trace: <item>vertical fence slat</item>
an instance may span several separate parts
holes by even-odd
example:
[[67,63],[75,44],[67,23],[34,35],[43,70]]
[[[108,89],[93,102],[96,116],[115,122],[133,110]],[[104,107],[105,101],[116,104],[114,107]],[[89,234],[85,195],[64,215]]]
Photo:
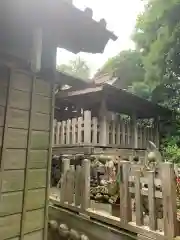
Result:
[[119,145],[120,145],[120,140],[121,140],[120,136],[121,132],[120,124],[120,120],[118,120],[117,125],[116,139],[116,144]]
[[61,140],[61,144],[65,144],[65,121],[62,121],[61,123],[61,127],[60,140],[61,138],[60,142]]
[[55,139],[55,133],[56,129],[55,131],[56,125],[56,120],[54,119],[53,123],[52,136],[52,146],[54,146],[56,144]]
[[97,144],[97,119],[98,118],[94,117],[92,119],[92,142],[93,144]]
[[66,192],[67,194],[66,181],[67,173],[70,167],[70,160],[68,159],[63,159],[62,162],[62,173],[61,182],[60,197],[60,202],[63,203],[66,201]]
[[139,170],[137,170],[133,173],[135,173],[135,200],[136,216],[136,224],[139,226],[143,225],[143,212],[142,205],[143,207],[141,192],[141,185],[140,181],[141,171]]
[[172,163],[162,163],[161,166],[161,174],[162,186],[163,206],[164,229],[164,233],[168,240],[172,240],[176,235],[177,231],[177,215],[176,196],[176,184],[175,177],[174,168]]
[[91,142],[91,111],[86,110],[85,112],[84,110],[84,143],[86,144],[90,144]]
[[80,206],[81,202],[81,166],[78,165],[76,168],[75,175],[75,204],[76,206]]
[[60,132],[61,122],[57,122],[56,127],[56,145],[59,145],[60,143]]
[[78,133],[77,131],[78,144],[81,144],[82,142],[82,117],[78,117]]
[[82,189],[81,202],[81,206],[82,210],[87,210],[85,209],[89,208],[90,204],[90,161],[88,159],[84,159],[83,161],[82,170]]
[[121,123],[121,127],[122,137],[122,147],[125,147],[126,143],[126,138],[125,127],[125,123],[122,119]]
[[75,144],[76,142],[76,122],[77,122],[76,118],[72,118],[72,144]]
[[66,144],[70,144],[70,134],[71,120],[69,119],[67,120],[66,131]]
[[148,171],[148,195],[149,211],[149,226],[151,230],[156,230],[157,228],[157,221],[156,212],[155,201],[156,203],[155,198],[155,186],[154,182],[155,176],[155,172],[153,171]]
[[129,162],[124,161],[120,162],[120,172],[119,170],[120,177],[120,213],[121,221],[124,221],[122,222],[127,223],[131,221],[132,219],[132,211],[131,202],[131,198],[129,190],[128,181],[129,183],[130,162]]
[[111,144],[113,144],[113,146],[116,142],[116,136],[115,138],[116,132],[116,117],[113,113],[112,118],[113,116],[112,125],[112,137]]

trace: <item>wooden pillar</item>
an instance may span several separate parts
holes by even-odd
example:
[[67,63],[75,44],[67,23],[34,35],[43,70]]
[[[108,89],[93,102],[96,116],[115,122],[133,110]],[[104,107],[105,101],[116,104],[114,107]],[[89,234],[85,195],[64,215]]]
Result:
[[131,144],[132,148],[138,148],[138,132],[137,119],[135,114],[134,113],[131,117]]
[[31,54],[31,68],[33,72],[39,72],[41,69],[41,65],[42,49],[42,41],[43,33],[41,28],[38,28],[34,30],[33,33],[32,49]]
[[42,52],[41,61],[42,70],[48,70],[55,71],[56,69],[56,62],[57,46],[55,42],[54,41],[53,37],[49,32],[48,34],[47,32],[43,34],[42,48]]
[[107,133],[109,132],[107,130],[108,124],[107,114],[106,103],[104,99],[101,104],[100,112],[99,116],[100,122],[99,126],[100,124],[100,137],[99,139],[100,145],[105,146],[106,146],[108,141],[108,137],[109,137]]

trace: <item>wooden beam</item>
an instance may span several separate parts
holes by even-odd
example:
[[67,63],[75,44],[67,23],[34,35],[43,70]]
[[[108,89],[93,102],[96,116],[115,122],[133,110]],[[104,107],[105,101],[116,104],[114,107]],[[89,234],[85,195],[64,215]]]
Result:
[[73,96],[86,94],[102,91],[103,89],[101,85],[100,87],[88,88],[82,90],[72,91],[63,91],[59,92],[56,96],[58,98],[64,98]]
[[36,28],[35,30],[34,28],[33,35],[32,47],[31,56],[31,70],[34,72],[39,72],[41,69],[41,65],[42,49],[42,36],[43,38],[42,29],[40,28]]

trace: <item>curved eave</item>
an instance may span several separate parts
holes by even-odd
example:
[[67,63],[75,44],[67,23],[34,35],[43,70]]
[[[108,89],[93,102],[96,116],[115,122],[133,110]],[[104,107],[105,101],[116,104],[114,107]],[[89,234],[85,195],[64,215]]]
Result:
[[28,32],[32,31],[32,28],[37,27],[42,27],[46,31],[48,31],[59,47],[64,48],[74,53],[83,52],[98,53],[102,53],[107,43],[110,39],[115,41],[118,38],[111,31],[107,30],[105,21],[102,23],[95,21],[89,13],[82,11],[71,4],[62,0],[15,0],[13,1],[9,0],[4,1],[0,1],[0,24],[5,24],[5,28],[13,31]]

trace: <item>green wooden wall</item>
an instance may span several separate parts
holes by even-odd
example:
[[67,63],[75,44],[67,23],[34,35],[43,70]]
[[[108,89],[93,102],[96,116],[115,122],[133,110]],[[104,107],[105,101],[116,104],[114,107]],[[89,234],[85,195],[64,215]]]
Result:
[[21,70],[13,70],[9,68],[1,66],[0,69],[0,145],[1,149],[0,162],[0,240],[10,239],[15,240],[45,240],[47,231],[48,201],[48,188],[50,173],[51,145],[52,138],[51,135],[51,127],[53,119],[53,85],[52,83],[39,78],[32,74]]

